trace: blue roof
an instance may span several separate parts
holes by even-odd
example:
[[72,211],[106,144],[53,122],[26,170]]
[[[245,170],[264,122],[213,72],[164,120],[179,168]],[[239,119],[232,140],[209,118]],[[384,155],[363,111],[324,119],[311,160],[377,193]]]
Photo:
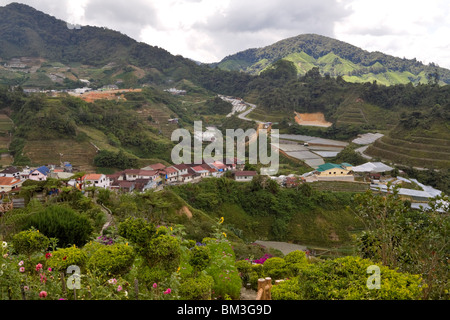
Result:
[[35,169],[44,175],[48,175],[48,174],[50,171],[50,169],[45,166],[42,166],[42,167]]

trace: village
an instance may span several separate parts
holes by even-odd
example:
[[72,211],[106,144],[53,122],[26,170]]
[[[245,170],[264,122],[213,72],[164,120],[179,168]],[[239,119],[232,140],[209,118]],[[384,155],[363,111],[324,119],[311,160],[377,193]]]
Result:
[[[74,169],[71,164],[67,162],[59,165],[49,165],[32,168],[27,167],[20,169],[12,166],[0,171],[0,193],[4,199],[7,194],[9,198],[17,198],[24,182],[28,180],[35,181],[46,181],[50,179],[62,180],[69,186],[82,191],[92,187],[109,190],[121,193],[143,193],[150,190],[161,191],[164,187],[182,184],[197,183],[204,179],[225,177],[240,182],[250,182],[257,176],[259,172],[244,170],[246,165],[237,163],[236,158],[223,161],[215,161],[210,163],[192,164],[165,165],[161,163],[155,163],[139,169],[128,169],[109,174],[88,173],[81,176],[75,174]],[[281,188],[296,188],[303,184],[313,184],[317,182],[343,182],[364,185],[368,189],[383,193],[392,192],[392,187],[399,185],[398,192],[400,197],[411,202],[411,208],[419,210],[429,208],[428,203],[430,199],[443,195],[441,191],[425,185],[414,179],[407,179],[400,176],[393,176],[395,169],[380,162],[368,162],[362,165],[357,166],[347,163],[338,164],[330,163],[323,164],[302,175],[293,174],[267,177],[277,182]],[[4,212],[11,210],[14,202],[7,206],[3,206],[0,211]]]

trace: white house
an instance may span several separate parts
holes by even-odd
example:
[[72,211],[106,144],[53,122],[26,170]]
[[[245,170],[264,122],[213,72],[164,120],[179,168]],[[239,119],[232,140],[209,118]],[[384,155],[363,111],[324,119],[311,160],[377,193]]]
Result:
[[7,193],[19,188],[22,186],[23,181],[20,180],[20,179],[12,177],[0,177],[0,192],[3,192]]
[[46,181],[49,173],[50,171],[50,169],[44,166],[30,171],[30,173],[28,177],[28,179],[35,181]]
[[171,166],[177,170],[177,179],[180,183],[181,182],[185,179],[181,178],[188,173],[189,166],[185,164],[181,164],[177,165]]
[[88,174],[84,176],[83,175],[82,180],[83,186],[86,187],[94,186],[99,188],[103,188],[105,189],[109,187],[110,185],[110,181],[108,177],[105,176],[107,175],[101,174]]
[[13,166],[12,166],[10,167],[9,167],[0,172],[0,177],[10,177],[18,179],[20,179],[20,170]]
[[255,171],[237,171],[239,172],[235,172],[235,181],[242,182],[249,182],[253,180],[253,179],[257,174],[257,172]]

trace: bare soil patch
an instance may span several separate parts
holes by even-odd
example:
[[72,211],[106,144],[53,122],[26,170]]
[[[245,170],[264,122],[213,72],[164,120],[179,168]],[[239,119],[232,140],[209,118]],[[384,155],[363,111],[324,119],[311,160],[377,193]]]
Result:
[[304,126],[312,126],[325,127],[329,127],[333,124],[325,120],[325,117],[323,113],[299,113],[295,112],[295,120],[297,124]]

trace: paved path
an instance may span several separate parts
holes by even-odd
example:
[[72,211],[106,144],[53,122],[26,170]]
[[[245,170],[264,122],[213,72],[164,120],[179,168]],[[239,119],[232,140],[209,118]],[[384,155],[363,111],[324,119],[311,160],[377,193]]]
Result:
[[284,255],[286,255],[291,252],[299,250],[303,251],[307,251],[307,247],[305,246],[299,245],[283,242],[268,241],[264,241],[257,240],[255,243],[263,246],[280,250]]

